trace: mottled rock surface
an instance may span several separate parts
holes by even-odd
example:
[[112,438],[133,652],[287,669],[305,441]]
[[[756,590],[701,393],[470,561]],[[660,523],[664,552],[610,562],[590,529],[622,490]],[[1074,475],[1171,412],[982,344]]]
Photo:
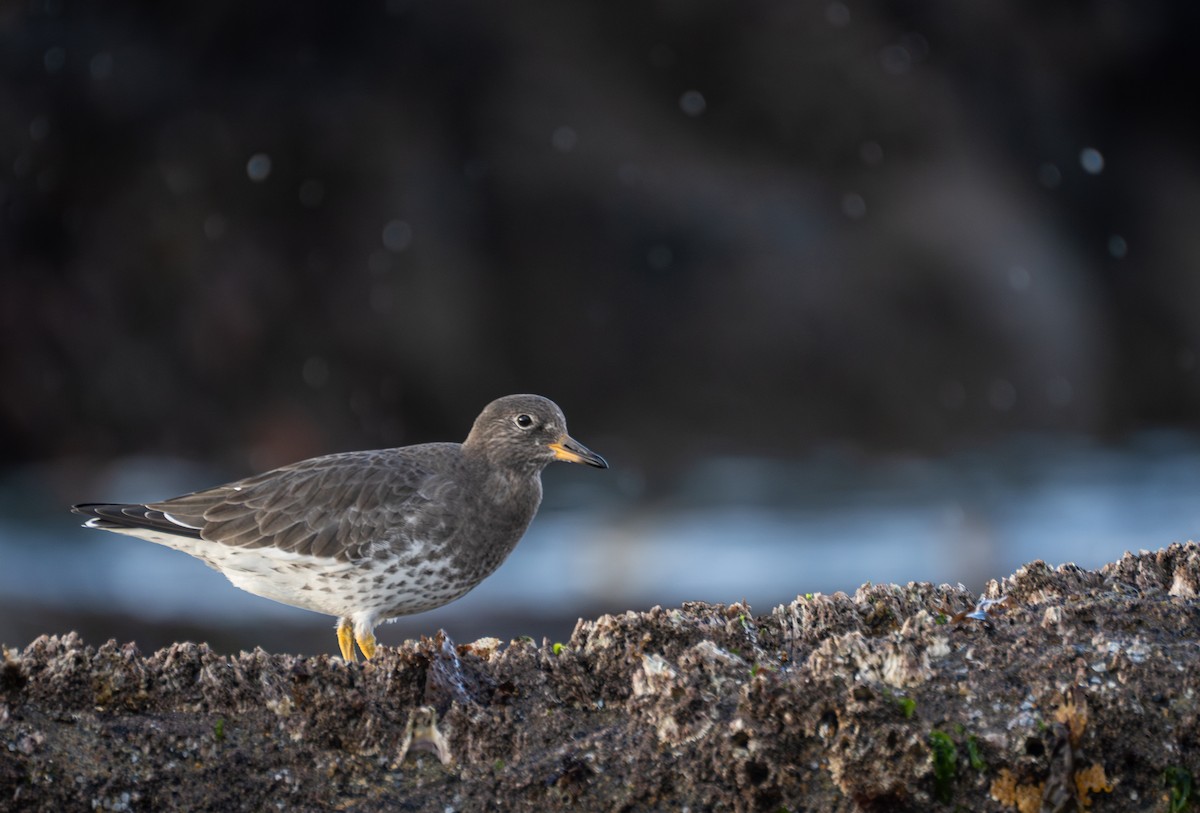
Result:
[[1172,811],[1189,809],[1192,777],[1200,776],[1200,547],[1190,543],[1126,558],[1095,572],[1034,562],[976,597],[961,589],[927,584],[865,586],[854,595],[808,596],[755,618],[747,607],[695,604],[581,621],[567,643],[485,640],[458,647],[441,635],[384,651],[368,665],[254,652],[225,658],[202,644],[179,644],[144,657],[133,645],[86,646],[76,635],[40,638],[23,651],[5,650],[0,668],[0,810],[540,810],[568,806],[589,810],[903,811],[936,810]]

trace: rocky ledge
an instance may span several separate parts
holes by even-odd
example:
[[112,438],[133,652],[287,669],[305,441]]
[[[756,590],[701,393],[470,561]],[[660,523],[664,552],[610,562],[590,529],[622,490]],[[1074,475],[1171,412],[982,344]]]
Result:
[[695,604],[581,621],[566,643],[483,640],[457,646],[443,635],[383,650],[370,664],[252,652],[226,658],[202,644],[178,644],[145,657],[132,645],[85,646],[78,636],[41,637],[23,651],[4,649],[0,673],[0,808],[7,810],[543,810],[566,806],[589,810],[904,811],[909,810],[1184,811],[1192,804],[1193,778],[1200,775],[1200,547],[1191,543],[1126,557],[1097,571],[1033,562],[976,597],[963,589],[921,583],[865,586],[854,595],[808,595],[756,618],[747,606]]

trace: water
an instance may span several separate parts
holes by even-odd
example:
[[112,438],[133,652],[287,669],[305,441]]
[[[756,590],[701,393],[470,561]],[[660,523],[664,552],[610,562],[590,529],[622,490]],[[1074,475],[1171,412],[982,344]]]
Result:
[[[733,458],[713,459],[689,471],[666,497],[651,502],[620,490],[621,477],[554,467],[546,474],[547,503],[520,546],[500,571],[464,599],[421,618],[430,630],[470,616],[485,627],[491,613],[560,618],[699,600],[728,603],[745,599],[760,613],[806,592],[852,591],[864,582],[959,582],[976,591],[1034,558],[1093,567],[1118,559],[1126,550],[1153,549],[1200,536],[1200,438],[1164,434],[1143,436],[1118,449],[1078,441],[1018,438],[991,449],[942,459],[866,459],[832,453],[794,462]],[[63,497],[37,484],[55,479],[11,471],[0,489],[0,597],[6,606],[34,605],[81,613],[119,613],[150,620],[254,626],[270,622],[313,623],[315,616],[240,592],[216,573],[186,555],[136,539],[79,528]],[[171,461],[139,459],[121,463],[105,478],[101,493],[80,493],[72,497],[123,500],[158,498],[222,481],[221,474]]]

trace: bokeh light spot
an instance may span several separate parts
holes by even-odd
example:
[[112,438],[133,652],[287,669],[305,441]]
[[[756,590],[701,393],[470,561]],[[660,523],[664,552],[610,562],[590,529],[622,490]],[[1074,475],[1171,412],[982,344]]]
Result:
[[664,244],[656,244],[649,249],[647,253],[647,262],[650,267],[658,272],[667,269],[673,263],[673,253],[670,247]]
[[962,408],[966,402],[966,389],[962,383],[956,380],[949,380],[944,382],[939,389],[938,398],[941,405],[945,408],[951,410],[957,410]]
[[1030,272],[1022,266],[1017,265],[1009,268],[1007,274],[1008,282],[1013,291],[1019,292],[1023,292],[1029,289],[1032,280]]
[[93,79],[98,81],[102,81],[107,79],[111,76],[113,67],[113,57],[111,53],[107,52],[98,52],[91,60],[89,64],[90,73]]
[[825,11],[825,17],[827,22],[836,27],[846,27],[851,21],[851,15],[849,7],[845,3],[839,2],[834,2],[827,5]]
[[1064,377],[1060,376],[1056,376],[1049,381],[1046,386],[1046,393],[1048,401],[1055,407],[1066,407],[1071,403],[1073,396],[1073,389],[1069,381]]
[[302,205],[309,208],[316,208],[322,203],[325,195],[325,190],[324,185],[321,181],[314,179],[307,179],[301,185],[299,191],[299,199]]
[[860,194],[854,193],[845,193],[842,199],[842,211],[848,217],[854,220],[859,220],[866,216],[867,210],[865,199]]
[[994,379],[988,387],[988,402],[995,409],[999,411],[1009,411],[1015,406],[1017,395],[1016,389],[1012,383],[1005,379]]
[[707,105],[705,97],[698,90],[688,90],[682,94],[679,101],[679,105],[682,111],[687,115],[691,117],[695,117],[699,116],[705,112]]
[[1061,185],[1062,175],[1058,167],[1054,163],[1047,162],[1040,165],[1037,175],[1039,183],[1049,189],[1056,189]]
[[314,355],[305,360],[302,367],[302,376],[304,383],[315,389],[323,388],[328,383],[330,372],[328,362],[321,356]]
[[382,239],[384,245],[390,252],[401,253],[411,245],[413,235],[412,228],[407,222],[397,219],[388,222],[383,228]]
[[885,72],[890,75],[901,75],[907,73],[912,67],[914,61],[911,52],[902,44],[891,44],[881,49],[879,57],[882,66]]
[[206,238],[210,241],[214,242],[222,238],[227,230],[228,223],[225,217],[218,213],[212,213],[206,217],[203,224],[203,228]]
[[1103,170],[1105,165],[1105,161],[1102,154],[1096,149],[1091,147],[1085,147],[1080,154],[1080,163],[1085,172],[1094,175],[1100,174]]
[[43,64],[48,74],[53,75],[60,73],[64,69],[66,61],[66,52],[64,48],[56,46],[47,50],[43,57]]
[[257,183],[265,181],[270,174],[272,167],[272,163],[270,157],[265,153],[255,153],[248,161],[246,167],[247,174],[250,180]]
[[551,140],[552,147],[556,150],[563,153],[569,153],[575,148],[578,142],[578,133],[571,127],[564,125],[555,129],[552,135]]

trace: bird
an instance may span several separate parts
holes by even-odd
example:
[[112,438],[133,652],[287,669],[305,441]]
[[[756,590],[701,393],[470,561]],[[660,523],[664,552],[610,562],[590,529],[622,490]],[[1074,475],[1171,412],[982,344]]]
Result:
[[336,631],[343,659],[356,661],[355,643],[368,661],[376,654],[375,629],[378,623],[440,607],[466,594],[497,569],[517,545],[536,514],[542,498],[541,472],[551,462],[562,461],[606,469],[606,460],[569,436],[563,411],[549,398],[524,393],[495,399],[482,410],[463,443],[443,442],[318,456],[215,487],[156,502],[125,504],[87,503],[72,506],[72,512],[89,518],[83,526],[139,537],[188,553],[225,575],[237,588],[284,604],[337,617]]

